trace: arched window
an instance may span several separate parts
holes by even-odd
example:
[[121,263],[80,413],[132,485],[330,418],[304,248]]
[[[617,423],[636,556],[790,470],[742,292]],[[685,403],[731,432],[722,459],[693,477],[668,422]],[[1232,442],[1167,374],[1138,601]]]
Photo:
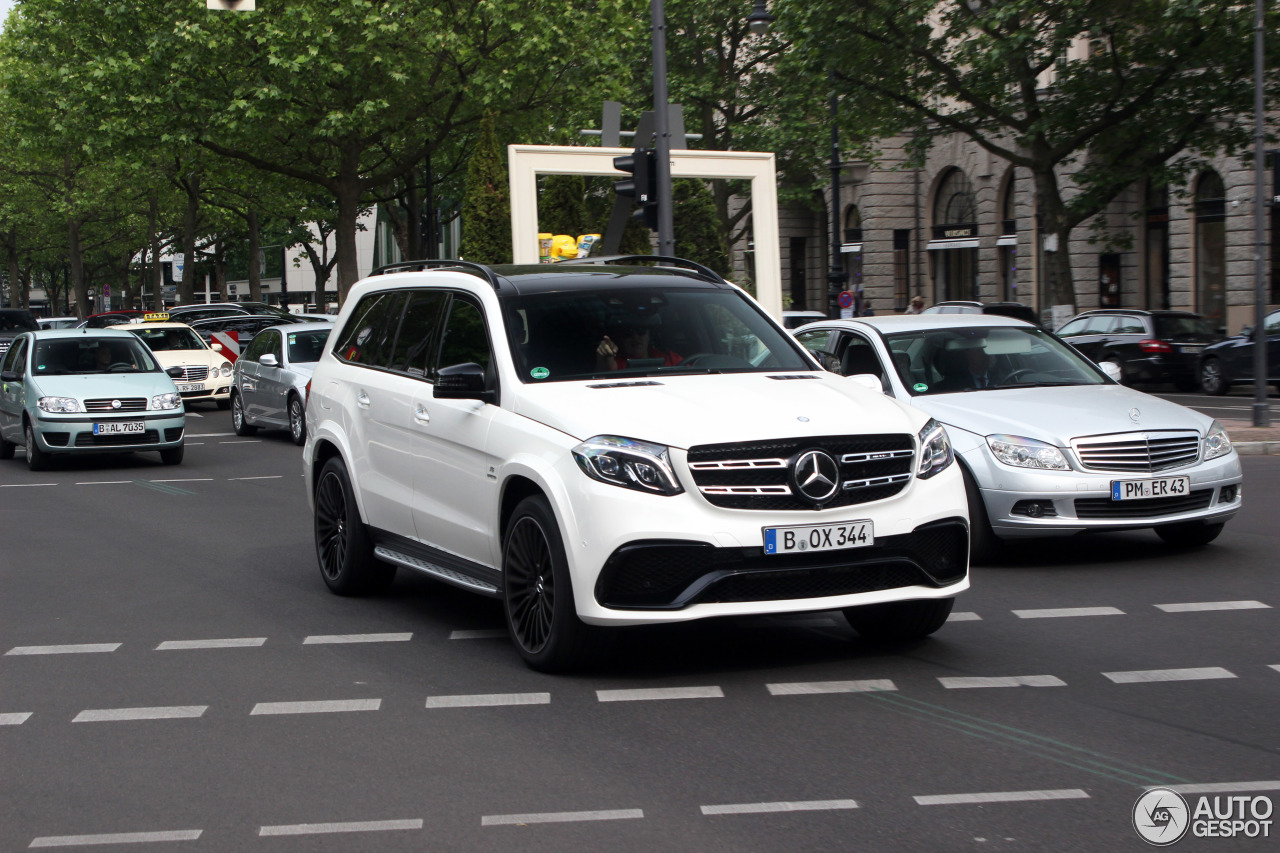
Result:
[[954,168],[949,171],[940,185],[934,207],[934,226],[971,224],[977,222],[976,207],[971,184],[967,176],[961,169]]
[[1197,182],[1195,192],[1196,251],[1196,310],[1207,318],[1215,328],[1225,325],[1226,255],[1226,201],[1223,181],[1217,173],[1211,170],[1202,174]]
[[930,254],[935,302],[953,300],[976,300],[978,296],[977,269],[977,210],[971,183],[963,171],[953,167],[941,178],[933,204],[933,237],[927,247]]

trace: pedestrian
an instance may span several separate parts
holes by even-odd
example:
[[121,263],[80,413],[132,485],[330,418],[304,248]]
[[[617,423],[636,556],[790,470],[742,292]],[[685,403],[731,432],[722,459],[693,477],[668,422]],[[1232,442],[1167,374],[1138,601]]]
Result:
[[917,295],[910,300],[909,305],[904,313],[910,315],[922,314],[925,303],[923,296]]
[[875,316],[875,312],[869,299],[863,300],[863,308],[861,316],[868,317]]

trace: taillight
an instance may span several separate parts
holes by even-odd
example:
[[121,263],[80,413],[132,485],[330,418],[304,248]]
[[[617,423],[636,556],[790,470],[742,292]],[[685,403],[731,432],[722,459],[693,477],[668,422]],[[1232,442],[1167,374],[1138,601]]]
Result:
[[311,382],[310,378],[306,384],[305,388],[304,409],[309,402],[309,397],[311,389]]
[[1172,346],[1166,342],[1154,339],[1150,339],[1139,342],[1138,346],[1143,352],[1152,353],[1169,353],[1173,352]]

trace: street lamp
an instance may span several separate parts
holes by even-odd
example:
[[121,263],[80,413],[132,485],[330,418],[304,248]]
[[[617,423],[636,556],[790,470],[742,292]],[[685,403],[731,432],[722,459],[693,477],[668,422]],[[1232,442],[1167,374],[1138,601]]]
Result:
[[760,36],[765,35],[768,31],[770,24],[774,21],[774,17],[769,13],[765,0],[756,0],[752,13],[747,19],[749,29],[754,34]]
[[657,207],[658,254],[664,256],[675,255],[670,156],[671,142],[668,100],[665,29],[665,0],[651,0],[651,14],[653,66],[655,149],[655,162]]

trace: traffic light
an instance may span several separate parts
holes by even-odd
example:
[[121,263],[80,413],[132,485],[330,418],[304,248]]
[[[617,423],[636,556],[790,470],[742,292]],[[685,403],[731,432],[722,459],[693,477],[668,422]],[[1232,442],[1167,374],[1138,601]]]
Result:
[[631,198],[641,207],[631,215],[644,222],[650,230],[657,230],[658,212],[656,185],[655,152],[643,147],[637,147],[631,154],[613,158],[614,169],[632,174],[631,179],[614,182],[615,192],[620,196]]

